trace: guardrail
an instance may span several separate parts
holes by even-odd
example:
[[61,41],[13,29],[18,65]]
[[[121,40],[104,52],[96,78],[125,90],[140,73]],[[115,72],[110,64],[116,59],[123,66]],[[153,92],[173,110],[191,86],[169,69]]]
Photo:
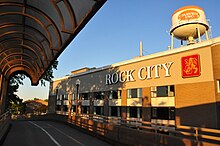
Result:
[[9,111],[5,112],[4,114],[0,115],[0,122],[5,121],[8,117],[10,113]]
[[2,145],[4,138],[5,137],[8,130],[10,126],[10,120],[11,118],[10,113],[8,110],[7,112],[1,115],[0,116],[0,145]]
[[[207,128],[195,127],[188,126],[172,125],[167,125],[149,122],[143,121],[140,119],[121,119],[121,117],[102,116],[100,115],[90,115],[84,114],[80,115],[72,115],[76,118],[74,119],[79,119],[81,120],[70,121],[76,125],[79,125],[89,130],[91,129],[93,125],[88,123],[83,123],[83,119],[87,120],[91,120],[95,122],[106,123],[112,125],[117,125],[124,126],[130,128],[144,131],[148,131],[156,133],[161,133],[172,136],[176,136],[182,138],[186,138],[201,142],[202,141],[211,143],[220,144],[220,130]],[[104,130],[102,127],[97,127],[99,132],[101,135]]]

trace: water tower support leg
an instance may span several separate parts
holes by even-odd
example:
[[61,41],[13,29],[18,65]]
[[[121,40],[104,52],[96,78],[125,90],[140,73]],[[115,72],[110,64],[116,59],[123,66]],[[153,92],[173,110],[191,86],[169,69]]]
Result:
[[200,31],[198,24],[197,25],[197,29],[199,42],[201,42]]
[[206,36],[206,40],[209,40],[208,30],[205,31]]
[[175,34],[171,33],[171,50],[173,50],[174,46],[174,35]]

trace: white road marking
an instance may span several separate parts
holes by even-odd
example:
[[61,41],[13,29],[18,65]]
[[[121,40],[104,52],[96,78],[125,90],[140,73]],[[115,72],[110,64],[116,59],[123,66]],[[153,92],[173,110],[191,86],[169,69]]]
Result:
[[52,127],[56,130],[61,133],[75,142],[82,146],[86,146],[84,144],[72,137],[63,132],[55,127],[49,124],[47,124],[47,125]]
[[50,138],[57,146],[61,146],[48,132],[43,128],[35,123],[30,121],[27,121],[30,123],[34,125],[39,128],[47,134]]

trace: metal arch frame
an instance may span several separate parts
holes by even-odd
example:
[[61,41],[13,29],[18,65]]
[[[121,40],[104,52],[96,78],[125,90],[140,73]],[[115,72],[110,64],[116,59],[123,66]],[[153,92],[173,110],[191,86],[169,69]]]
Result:
[[[11,66],[14,66],[9,64],[11,63],[17,63],[13,65],[15,65],[24,64],[28,66],[34,70],[34,72],[38,73],[36,72],[40,69],[38,68],[33,64],[23,59],[16,59],[16,61],[12,60],[14,61],[9,61],[8,64],[5,64],[2,69],[3,73],[4,72],[6,68],[7,71],[6,67],[8,66],[8,70],[9,68],[10,70]],[[24,56],[22,55],[16,55],[19,56]],[[35,68],[32,67],[33,65],[34,67]],[[20,62],[17,62],[18,61]]]
[[[50,0],[54,6],[54,7],[56,10],[61,20],[61,22],[62,32],[67,33],[73,33],[74,30],[77,25],[75,14],[73,10],[74,9],[71,9],[69,1],[63,0],[61,0],[57,2],[53,0]],[[65,29],[64,19],[62,14],[58,6],[57,7],[57,3],[58,3],[60,2],[64,2],[65,5],[72,19],[72,30],[70,31]]]
[[[31,26],[27,25],[23,25],[19,23],[6,23],[2,25],[1,24],[0,29],[2,28],[13,27],[26,27],[40,34],[43,38],[43,40],[47,40],[46,41],[49,45],[50,47],[50,43],[53,43],[49,41],[45,35],[38,30]],[[42,49],[43,47],[41,43],[40,42],[39,45],[41,45]]]
[[34,75],[34,71],[29,67],[23,64],[19,64],[11,66],[11,68],[5,71],[5,75],[9,77],[9,76],[15,72],[19,72],[17,71],[21,70],[27,73],[31,79],[32,83],[32,85],[37,85],[38,84],[37,79]]
[[[31,64],[33,64],[33,67],[34,65],[36,69],[37,67],[40,72],[41,72],[40,68],[41,69],[38,63],[34,60],[33,59],[29,54],[18,52],[15,53],[12,54],[14,55],[9,55],[5,57],[7,57],[6,62],[7,60],[7,63],[13,62],[11,61],[9,61],[7,59],[12,57],[18,56],[22,56],[20,57],[24,56],[27,57],[33,62],[35,62]],[[2,64],[4,60],[3,59],[0,65],[2,68],[2,72],[4,69],[6,65],[7,67],[7,64],[3,64]],[[17,61],[18,59],[14,60],[13,61]],[[9,65],[11,64],[8,64],[8,66]]]
[[[11,32],[7,32],[1,35],[0,34],[0,38],[5,35],[16,34],[24,34],[28,36],[33,38],[34,40],[38,41],[38,40],[34,38],[30,35],[26,33],[19,31],[9,31]],[[28,46],[27,48],[31,48],[32,47]],[[41,62],[44,62],[41,60],[40,58]],[[18,43],[17,45],[19,45]],[[38,53],[34,53],[36,54]],[[35,55],[37,56],[39,55]],[[21,44],[20,43],[20,45],[21,45]],[[26,46],[27,46],[27,45],[26,44]],[[33,49],[31,49],[31,50],[32,50]],[[46,55],[45,56],[46,58]]]
[[[44,49],[43,49],[37,44],[31,40],[29,39],[23,39],[19,37],[11,37],[11,38],[0,41],[0,43],[4,43],[5,42],[9,43],[11,41],[18,40],[22,40],[27,41],[33,44],[33,46],[34,46],[43,53],[43,56],[45,56],[45,59],[47,62],[48,58]],[[4,50],[4,49],[0,51],[0,55],[5,52],[12,49],[13,48],[8,48],[10,49]]]
[[[88,11],[86,15],[87,15],[77,26],[72,34],[66,41],[63,45],[62,48],[64,48],[68,46],[69,44],[76,36],[87,23],[104,4],[107,0],[93,0],[96,1],[96,4],[93,5],[93,8],[89,11]],[[64,49],[61,50],[61,51],[57,53],[54,59],[52,59],[49,65],[46,69],[46,70],[49,69],[50,66],[52,66],[53,62],[57,59]],[[39,77],[41,78],[44,74],[43,74]],[[59,1],[63,1],[61,0],[56,0]]]
[[[16,2],[7,2],[9,3],[4,3],[1,5],[0,3],[0,7],[3,6],[13,6],[24,7],[28,9],[33,10],[34,12],[39,14],[40,15],[50,23],[49,25],[53,25],[52,26],[55,31],[57,35],[57,36],[60,46],[62,46],[62,38],[58,28],[55,22],[45,13],[39,9],[38,9],[27,4],[24,5],[20,3]],[[52,42],[51,40],[50,48],[52,48]],[[30,15],[28,16],[31,16],[35,18],[34,16]],[[27,13],[23,13],[21,14],[25,14]],[[45,29],[43,30],[48,30],[46,29]],[[47,25],[46,27],[48,27]]]
[[[0,2],[0,7],[3,11],[0,14],[0,18],[4,18],[0,26],[2,34],[0,34],[0,54],[0,58],[4,60],[3,62],[1,61],[0,67],[4,67],[3,68],[3,73],[0,68],[0,72],[5,75],[4,77],[8,79],[14,72],[18,72],[23,71],[27,73],[30,77],[33,84],[38,84],[39,79],[45,74],[45,71],[49,69],[53,63],[75,37],[88,22],[102,6],[107,0],[91,0],[94,2],[89,3],[89,7],[78,20],[76,16],[75,10],[70,0],[46,0],[49,8],[38,5],[43,3],[43,1],[37,2],[37,3],[30,1],[27,2],[27,0],[19,1],[3,0],[3,2]],[[88,5],[80,2],[75,5],[82,9]],[[21,57],[25,54],[20,54],[19,58],[15,54],[24,53],[29,55],[29,57]],[[11,53],[10,60],[5,57]],[[14,19],[10,17],[22,18],[20,19]],[[62,3],[62,7],[58,4],[61,2]],[[77,11],[78,14],[82,13]],[[31,24],[27,23],[31,21]],[[10,50],[15,49],[16,51]],[[3,51],[6,49],[8,51]],[[12,40],[16,40],[13,42]],[[32,60],[32,56],[34,57]],[[14,46],[11,48],[9,47]]]
[[25,13],[17,12],[9,12],[5,13],[1,13],[0,16],[0,17],[6,15],[17,15],[26,16],[34,20],[35,22],[36,20],[36,23],[40,25],[47,34],[49,38],[50,42],[52,42],[52,38],[49,31],[47,29],[43,24],[43,23],[34,17]]
[[[25,7],[26,8],[32,10],[37,13],[44,17],[50,24],[51,26],[51,23],[53,27],[57,35],[57,36],[60,46],[62,46],[62,38],[58,28],[55,22],[46,14],[42,11],[36,8],[26,4]],[[0,8],[2,6],[16,6],[23,7],[25,6],[21,3],[15,2],[10,2],[6,3],[0,4]],[[28,18],[28,16],[34,17],[31,19],[34,19],[37,23],[38,18],[37,20],[34,16],[26,14],[26,13],[16,12],[9,12],[12,13],[20,13],[18,14],[25,16],[25,14]],[[49,42],[53,42],[52,41],[50,34],[49,36],[51,41]],[[45,29],[44,27],[44,30],[47,30],[48,32],[49,35],[49,32],[46,27]],[[50,48],[52,48],[52,43],[50,44]],[[39,23],[37,24],[40,24],[42,27],[42,25],[45,26],[41,23],[42,24]],[[41,22],[40,20],[38,21]]]
[[[43,62],[39,56],[35,51],[34,49],[32,49],[32,48],[26,45],[19,44],[15,46],[16,47],[16,46],[21,46],[23,49],[25,48],[26,49],[27,48],[27,50],[31,50],[35,55],[41,64],[41,63],[42,67],[44,66],[44,64]],[[0,61],[0,67],[2,62],[3,61],[5,60],[5,57]],[[7,57],[7,56],[11,56],[13,53],[6,56]],[[14,45],[14,44],[13,45]],[[13,47],[12,47],[13,48]],[[24,48],[23,47],[24,47]],[[8,49],[7,49],[8,50]]]
[[42,45],[38,39],[33,37],[33,36],[27,33],[20,31],[8,31],[10,32],[6,32],[0,35],[0,38],[6,35],[10,35],[17,34],[27,35],[27,36],[32,38],[34,40],[38,42],[38,44],[41,44]]
[[[13,53],[4,57],[5,58],[1,60],[0,65],[0,66],[4,68],[4,66],[6,66],[8,62],[11,62],[6,59],[17,56],[22,56],[20,57],[24,56],[30,58],[32,62],[33,61],[36,65],[36,66],[34,64],[32,65],[39,68],[40,70],[40,67],[38,63],[34,60],[32,59],[30,55],[24,53],[19,52]],[[3,60],[4,62],[6,60],[7,63],[5,64],[3,64]],[[3,72],[3,69],[2,70]]]

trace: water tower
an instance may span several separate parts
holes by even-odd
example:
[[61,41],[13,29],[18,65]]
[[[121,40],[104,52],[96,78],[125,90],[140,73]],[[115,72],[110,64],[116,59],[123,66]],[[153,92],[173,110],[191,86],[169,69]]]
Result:
[[183,41],[186,41],[188,45],[196,43],[196,39],[198,39],[198,42],[201,42],[201,36],[205,34],[206,34],[206,39],[209,39],[208,34],[208,32],[209,26],[203,9],[197,6],[184,6],[175,11],[172,16],[172,26],[170,30],[170,33],[172,37],[171,40],[171,49],[173,49],[174,41],[174,37],[180,40],[181,40],[181,46],[183,43]]

